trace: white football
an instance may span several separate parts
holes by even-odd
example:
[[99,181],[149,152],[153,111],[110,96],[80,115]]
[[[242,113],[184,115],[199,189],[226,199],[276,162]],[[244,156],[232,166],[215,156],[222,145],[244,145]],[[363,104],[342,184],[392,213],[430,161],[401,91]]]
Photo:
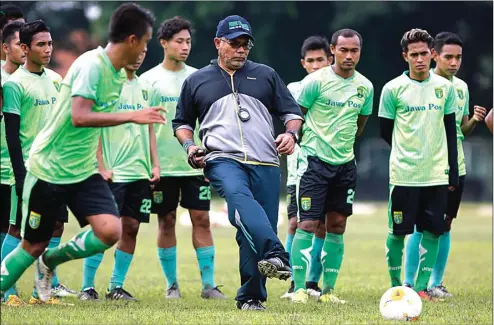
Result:
[[418,294],[411,288],[403,286],[398,286],[389,289],[384,293],[380,301],[380,312],[384,319],[389,320],[396,320],[411,321],[418,320],[422,310],[422,301]]

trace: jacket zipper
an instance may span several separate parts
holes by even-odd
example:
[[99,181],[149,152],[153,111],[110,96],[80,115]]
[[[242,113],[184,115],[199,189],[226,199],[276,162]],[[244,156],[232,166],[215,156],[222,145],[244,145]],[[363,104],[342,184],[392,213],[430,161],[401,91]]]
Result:
[[[241,124],[241,122],[238,115],[239,115],[239,109],[237,101],[237,99],[235,96],[235,90],[234,85],[233,74],[230,74],[232,90],[234,98],[235,107],[236,113],[236,118],[239,130],[240,135],[240,139],[242,147],[242,150],[244,154],[244,161],[247,161],[247,154],[245,148],[243,134],[243,130]],[[238,92],[237,95],[238,97]]]

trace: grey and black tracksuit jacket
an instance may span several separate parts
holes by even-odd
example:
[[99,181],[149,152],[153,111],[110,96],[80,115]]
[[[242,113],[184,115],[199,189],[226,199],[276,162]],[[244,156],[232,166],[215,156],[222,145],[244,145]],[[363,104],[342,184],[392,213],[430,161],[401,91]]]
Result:
[[[304,119],[300,108],[279,76],[273,69],[265,65],[247,60],[243,67],[231,75],[218,66],[217,60],[212,60],[209,65],[191,74],[184,82],[177,106],[175,118],[172,123],[174,131],[184,128],[194,131],[197,119],[199,123],[199,136],[206,151],[205,161],[220,157],[231,158],[244,163],[274,165],[279,166],[278,154],[274,143],[275,137],[272,115],[280,118],[284,124],[293,119]],[[251,119],[243,123],[239,117],[238,112],[240,107],[248,111]]]

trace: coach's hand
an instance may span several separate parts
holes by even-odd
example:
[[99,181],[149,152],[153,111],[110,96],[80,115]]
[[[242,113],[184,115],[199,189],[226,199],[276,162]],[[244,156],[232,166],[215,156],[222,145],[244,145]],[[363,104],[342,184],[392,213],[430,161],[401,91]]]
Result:
[[197,146],[193,145],[188,148],[188,162],[191,167],[197,169],[204,168],[205,164],[204,160],[205,156],[205,154],[204,150]]
[[276,147],[277,145],[277,150],[280,154],[289,155],[293,153],[295,147],[295,143],[293,135],[289,133],[285,133],[278,135],[278,136],[275,141]]
[[154,166],[151,171],[151,176],[152,176],[150,180],[149,181],[151,184],[153,188],[154,186],[154,184],[158,183],[160,179],[160,167],[158,166]]
[[105,168],[100,167],[99,170],[100,175],[104,178],[103,179],[109,183],[112,183],[113,172],[112,171]]
[[163,114],[167,112],[163,107],[153,107],[149,108],[145,108],[141,110],[131,112],[133,113],[131,121],[138,124],[153,124],[151,123],[166,124],[166,118]]

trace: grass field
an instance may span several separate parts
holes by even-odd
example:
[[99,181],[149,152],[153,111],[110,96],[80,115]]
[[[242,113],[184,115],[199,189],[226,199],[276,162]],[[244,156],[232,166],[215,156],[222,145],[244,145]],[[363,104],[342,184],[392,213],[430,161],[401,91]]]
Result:
[[[378,306],[381,295],[390,286],[384,254],[384,244],[387,233],[386,208],[383,204],[374,209],[364,207],[349,220],[345,241],[345,257],[337,284],[337,289],[342,298],[349,301],[346,305],[340,306],[319,304],[312,300],[306,305],[294,305],[278,298],[287,290],[288,283],[268,279],[268,293],[267,312],[263,313],[240,311],[235,308],[233,299],[239,283],[238,266],[238,251],[232,227],[213,229],[216,248],[216,282],[230,299],[226,301],[205,301],[200,298],[200,279],[197,263],[191,241],[191,229],[185,226],[177,227],[178,247],[178,276],[183,298],[177,301],[164,300],[165,280],[157,257],[156,244],[156,218],[152,218],[151,225],[142,225],[134,260],[124,287],[141,301],[137,303],[127,304],[120,302],[80,302],[75,299],[66,299],[76,306],[41,306],[12,308],[1,306],[1,324],[312,324],[363,324],[390,323],[381,319]],[[449,264],[446,272],[445,283],[455,297],[442,303],[425,303],[419,323],[428,324],[492,324],[492,217],[489,206],[481,210],[478,205],[463,204],[458,219],[454,223]],[[74,289],[81,289],[82,260],[65,263],[59,269],[59,277],[63,283]],[[113,248],[106,253],[96,278],[97,289],[101,296],[106,292],[113,265]],[[23,299],[27,301],[33,286],[33,270],[31,267],[17,284]],[[63,238],[64,242],[80,231],[75,220],[71,219]],[[286,221],[280,228],[280,238],[285,239]],[[222,203],[215,203],[215,209],[221,209]]]

